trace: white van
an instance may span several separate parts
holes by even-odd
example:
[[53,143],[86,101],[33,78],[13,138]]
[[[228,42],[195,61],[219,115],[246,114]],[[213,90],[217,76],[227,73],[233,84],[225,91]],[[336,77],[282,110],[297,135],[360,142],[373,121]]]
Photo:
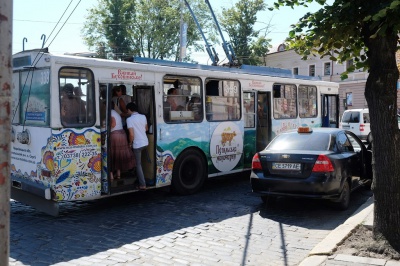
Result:
[[[372,136],[370,133],[370,125],[369,108],[364,109],[355,109],[347,110],[343,113],[340,125],[340,129],[341,128],[351,131],[355,134],[362,140],[366,141],[370,144],[372,140]],[[397,117],[399,129],[400,129],[400,116],[398,113]]]
[[351,131],[355,134],[362,140],[369,142],[372,139],[370,133],[370,122],[369,111],[366,107],[366,109],[355,109],[347,110],[343,113],[340,125],[340,129],[341,128]]

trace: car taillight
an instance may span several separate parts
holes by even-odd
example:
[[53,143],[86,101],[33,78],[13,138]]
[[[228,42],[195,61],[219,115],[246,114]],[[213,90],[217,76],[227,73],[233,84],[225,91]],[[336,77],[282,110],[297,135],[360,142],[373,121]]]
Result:
[[261,161],[260,163],[259,154],[257,153],[253,156],[252,163],[252,170],[262,170]]
[[334,168],[330,159],[325,155],[319,155],[316,161],[312,170],[314,172],[333,172],[334,170]]
[[359,127],[361,133],[362,131],[363,133],[365,126],[364,124],[360,124],[360,129]]

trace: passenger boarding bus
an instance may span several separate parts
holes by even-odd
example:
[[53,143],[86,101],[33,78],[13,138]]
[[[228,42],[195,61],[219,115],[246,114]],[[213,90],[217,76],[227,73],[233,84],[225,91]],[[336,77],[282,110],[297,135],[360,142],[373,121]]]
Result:
[[[264,148],[273,137],[287,130],[301,126],[322,127],[338,127],[338,84],[293,76],[290,71],[260,67],[243,66],[234,68],[135,58],[124,61],[118,61],[63,55],[54,55],[43,49],[19,52],[13,56],[13,85],[11,159],[12,198],[33,206],[40,210],[56,216],[59,210],[58,202],[92,200],[135,191],[136,173],[134,169],[122,173],[121,178],[111,180],[109,168],[110,158],[110,123],[112,88],[124,84],[127,89],[127,93],[137,105],[140,113],[146,116],[148,127],[147,136],[150,143],[142,154],[142,163],[148,189],[169,186],[179,194],[190,194],[199,190],[207,178],[250,170],[252,158],[255,152]],[[68,85],[79,89],[82,93],[71,96],[76,102],[64,108],[63,103],[66,98],[65,89]],[[174,95],[167,95],[170,88],[175,88]]]

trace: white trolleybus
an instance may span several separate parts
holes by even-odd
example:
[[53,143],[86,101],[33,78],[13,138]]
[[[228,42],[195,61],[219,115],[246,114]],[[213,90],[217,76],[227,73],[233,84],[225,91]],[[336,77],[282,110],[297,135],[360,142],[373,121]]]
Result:
[[[51,54],[45,49],[19,52],[13,56],[13,85],[11,155],[11,198],[56,216],[59,211],[59,202],[93,200],[138,190],[134,185],[137,177],[134,171],[123,172],[120,179],[111,179],[108,165],[110,161],[110,124],[112,88],[123,84],[142,114],[146,115],[148,126],[147,136],[150,143],[143,154],[142,163],[148,189],[169,186],[179,194],[191,194],[200,189],[207,178],[250,170],[253,153],[264,148],[273,137],[287,130],[302,126],[321,127],[338,127],[338,84],[293,76],[290,71],[261,67],[244,66],[232,68],[137,58],[132,58],[128,61],[119,61]],[[67,109],[72,113],[66,114],[62,105],[66,84],[79,88],[83,93],[72,96],[79,104]],[[173,97],[178,109],[169,104],[168,97]],[[174,95],[168,95],[168,89],[177,88]]]

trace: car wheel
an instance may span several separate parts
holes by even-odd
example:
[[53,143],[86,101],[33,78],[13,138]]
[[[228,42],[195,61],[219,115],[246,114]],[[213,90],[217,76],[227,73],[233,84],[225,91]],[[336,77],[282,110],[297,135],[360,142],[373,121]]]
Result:
[[175,192],[179,194],[184,195],[192,194],[196,192],[201,188],[204,183],[206,176],[207,171],[205,161],[202,155],[199,151],[192,149],[184,151],[180,154],[175,162],[173,167],[172,180],[172,187]]
[[350,187],[348,182],[346,181],[344,184],[342,191],[338,200],[334,202],[334,207],[339,210],[345,210],[348,208],[350,200]]

